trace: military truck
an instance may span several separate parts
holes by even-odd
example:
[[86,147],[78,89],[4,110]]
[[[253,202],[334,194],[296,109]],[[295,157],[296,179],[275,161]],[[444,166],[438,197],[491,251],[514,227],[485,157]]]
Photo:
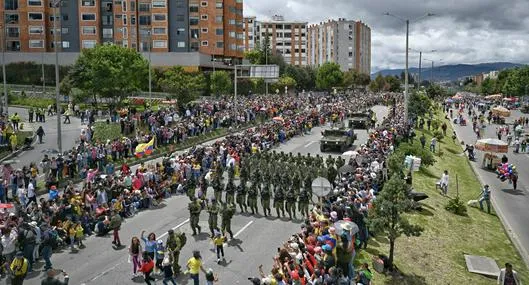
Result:
[[354,141],[357,139],[357,135],[354,133],[353,129],[347,128],[342,128],[338,129],[334,128],[335,129],[327,129],[322,132],[323,137],[320,141],[320,151],[324,152],[328,150],[338,150],[342,152],[346,150],[348,147],[352,146]]
[[368,129],[372,126],[374,125],[373,113],[370,109],[369,111],[359,112],[350,114],[350,118],[348,122],[348,126],[349,128],[360,129]]

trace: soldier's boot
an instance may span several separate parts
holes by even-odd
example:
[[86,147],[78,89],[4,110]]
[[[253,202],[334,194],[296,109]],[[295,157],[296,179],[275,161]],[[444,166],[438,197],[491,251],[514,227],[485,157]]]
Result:
[[198,229],[198,234],[202,233],[201,232],[201,228],[198,224],[198,222],[196,226]]
[[279,208],[276,208],[276,212],[279,219],[281,217]]
[[214,228],[210,226],[209,228],[211,233],[211,237],[213,238],[214,236]]

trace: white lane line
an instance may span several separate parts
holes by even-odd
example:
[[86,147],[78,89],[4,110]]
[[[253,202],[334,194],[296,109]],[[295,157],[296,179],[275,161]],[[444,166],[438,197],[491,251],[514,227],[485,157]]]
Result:
[[[175,230],[179,228],[190,221],[189,217],[188,219],[184,220],[183,222],[172,228],[172,230]],[[161,238],[167,235],[169,233],[167,232],[166,232],[162,234],[158,237]]]
[[235,238],[240,234],[251,225],[254,221],[253,220],[249,222],[242,228],[237,232],[235,233],[234,238]]
[[305,149],[306,148],[315,143],[317,141],[313,141],[311,142],[310,142],[304,145]]
[[[120,262],[118,263],[106,270],[95,276],[86,283],[90,283],[103,276],[109,272],[113,270],[124,262]],[[175,230],[179,228],[190,221],[190,219],[188,218],[181,223],[171,229]],[[159,236],[160,239],[168,234],[166,231],[165,233]],[[248,223],[247,227],[249,225]],[[84,282],[83,284],[85,284]]]

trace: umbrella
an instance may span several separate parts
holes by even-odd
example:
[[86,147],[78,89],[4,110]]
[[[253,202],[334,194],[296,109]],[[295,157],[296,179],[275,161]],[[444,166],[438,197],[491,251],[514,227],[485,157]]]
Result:
[[334,223],[335,230],[336,228],[336,234],[338,235],[340,235],[344,232],[342,231],[350,232],[352,236],[359,232],[359,228],[357,224],[353,222],[341,220]]
[[508,144],[504,141],[492,138],[488,138],[486,139],[482,139],[477,141],[475,147],[477,149],[483,151],[497,153],[507,153],[508,151]]
[[345,152],[341,155],[344,156],[353,156],[353,158],[357,156],[359,154],[357,153],[359,152],[350,150]]
[[14,208],[14,205],[11,203],[0,203],[0,209],[7,209]]
[[278,116],[279,117],[274,117],[273,120],[275,121],[279,121],[284,122],[284,119],[283,118]]
[[503,117],[509,117],[511,113],[507,108],[500,106],[493,108],[492,111],[493,114],[496,114]]
[[349,165],[345,165],[339,168],[339,170],[340,173],[353,173],[355,172],[355,168],[353,166]]
[[314,194],[319,197],[323,197],[329,194],[332,188],[331,184],[326,178],[320,177],[318,177],[312,181],[311,188]]

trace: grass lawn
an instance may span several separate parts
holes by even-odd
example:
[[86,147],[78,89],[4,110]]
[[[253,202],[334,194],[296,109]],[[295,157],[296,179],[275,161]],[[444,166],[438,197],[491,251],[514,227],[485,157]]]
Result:
[[[395,264],[404,275],[398,279],[375,273],[372,284],[496,284],[496,280],[468,272],[463,255],[468,254],[486,256],[493,258],[501,269],[507,261],[511,263],[521,278],[523,284],[527,284],[529,280],[527,268],[522,259],[506,234],[500,220],[495,214],[488,214],[477,208],[467,207],[468,216],[458,216],[449,212],[444,208],[449,199],[440,195],[435,189],[435,184],[439,179],[444,169],[448,170],[450,175],[449,196],[453,199],[456,195],[456,174],[458,179],[460,197],[465,204],[468,200],[475,199],[479,195],[481,186],[465,156],[461,156],[462,147],[451,139],[452,129],[448,121],[446,121],[449,127],[447,131],[448,136],[443,139],[440,146],[443,153],[440,158],[436,153],[436,162],[434,166],[415,172],[413,178],[413,186],[418,191],[427,193],[430,197],[423,201],[423,211],[409,214],[411,222],[423,226],[425,230],[420,237],[414,237],[408,238],[404,236],[397,239],[395,254]],[[370,238],[367,250],[360,252],[357,263],[366,262],[370,264],[372,256],[381,253],[388,255],[389,245],[385,237]],[[424,131],[428,147],[432,135],[431,131]],[[444,115],[438,114],[439,120],[444,120]],[[421,135],[421,130],[416,130],[418,139]],[[421,147],[417,138],[415,142],[416,147]]]

